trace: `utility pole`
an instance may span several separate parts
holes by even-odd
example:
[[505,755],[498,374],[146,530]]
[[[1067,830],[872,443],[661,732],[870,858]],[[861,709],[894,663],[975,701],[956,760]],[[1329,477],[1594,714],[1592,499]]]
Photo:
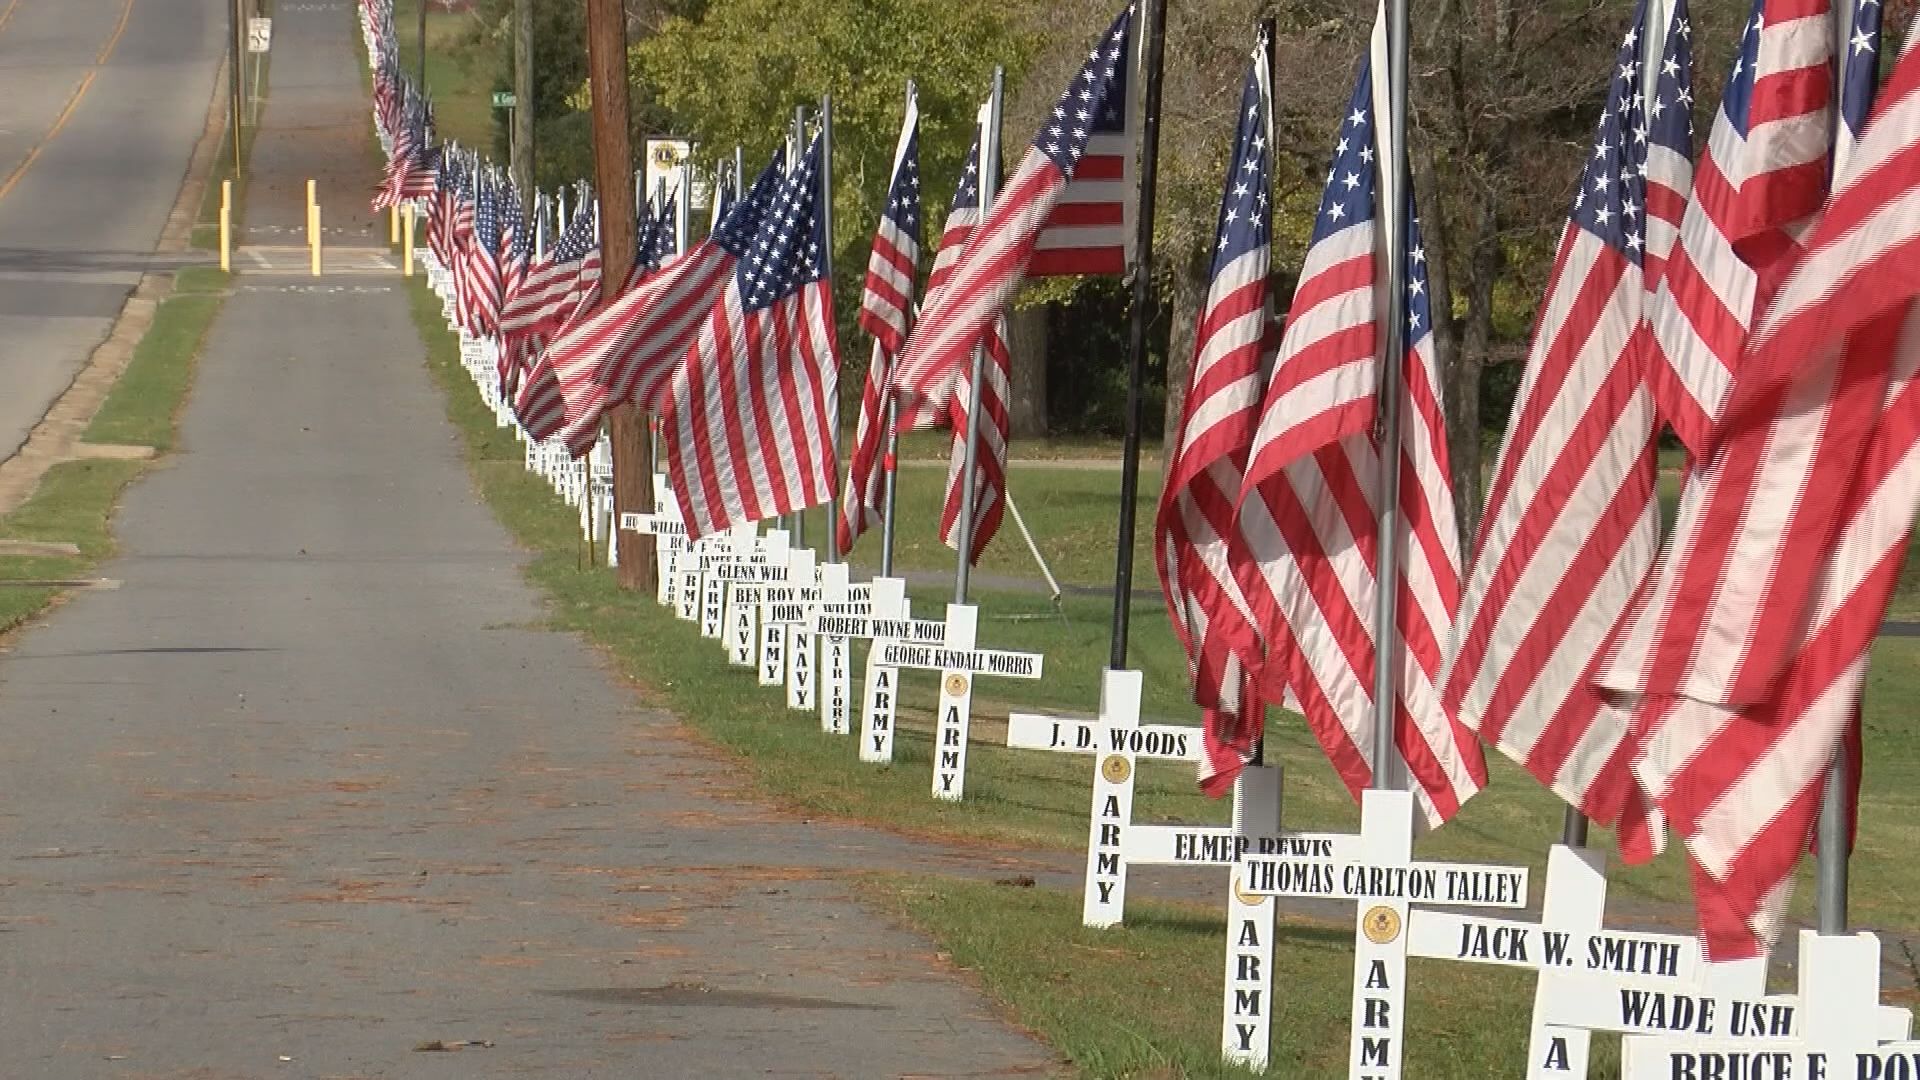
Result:
[[[588,59],[603,265],[601,279],[602,300],[609,300],[618,294],[634,263],[636,205],[633,191],[624,0],[587,0]],[[630,403],[620,405],[608,413],[614,475],[614,519],[618,546],[618,582],[624,589],[653,590],[654,558],[653,536],[617,529],[620,514],[652,512],[653,461],[646,417]]]
[[428,87],[427,76],[427,17],[429,0],[418,0],[418,56],[419,68],[418,85],[423,94]]
[[514,181],[529,209],[534,190],[535,116],[533,105],[533,0],[515,0],[514,17],[514,71],[515,103],[511,115],[512,132],[511,169]]
[[242,124],[246,61],[246,24],[241,12],[242,0],[231,0],[228,6],[231,61],[229,67],[229,92],[230,114],[229,121],[234,177],[238,180],[242,171]]

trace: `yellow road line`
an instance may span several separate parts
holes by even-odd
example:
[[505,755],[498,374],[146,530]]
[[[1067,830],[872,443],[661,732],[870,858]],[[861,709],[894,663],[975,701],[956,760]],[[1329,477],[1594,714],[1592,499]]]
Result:
[[[50,128],[0,185],[0,199],[4,199],[24,176],[46,147],[59,133],[69,121],[97,75],[100,67],[106,64],[126,31],[135,0],[126,0],[118,22],[109,38],[96,55],[95,68],[85,75]],[[10,18],[19,0],[12,0],[4,13],[0,13],[0,28],[4,28],[6,20]]]
[[111,36],[97,55],[95,62],[96,66],[105,65],[120,41],[128,25],[134,0],[126,0],[119,20]]
[[45,148],[66,124],[94,79],[98,71],[90,71],[82,80],[49,130],[0,185],[0,199],[4,199],[25,174]]

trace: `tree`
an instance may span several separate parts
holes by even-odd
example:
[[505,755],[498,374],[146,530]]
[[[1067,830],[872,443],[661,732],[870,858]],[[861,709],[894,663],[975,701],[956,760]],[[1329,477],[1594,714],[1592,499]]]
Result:
[[[978,0],[711,0],[701,18],[668,17],[655,35],[631,49],[633,78],[682,132],[696,139],[711,157],[744,145],[751,175],[784,134],[795,106],[816,106],[822,93],[832,92],[834,108],[834,243],[842,316],[852,315],[860,276],[845,269],[863,265],[888,181],[909,77],[917,81],[921,118],[920,147],[929,241],[944,215],[944,192],[950,192],[972,134],[976,106],[987,95],[993,65],[1001,62],[1017,77],[1027,51],[1001,5]],[[865,352],[847,348],[849,360]]]

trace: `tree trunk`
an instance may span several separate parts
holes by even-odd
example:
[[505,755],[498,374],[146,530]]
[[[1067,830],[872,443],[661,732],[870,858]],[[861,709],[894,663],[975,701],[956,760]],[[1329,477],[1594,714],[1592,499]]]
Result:
[[1163,423],[1162,470],[1169,467],[1177,450],[1191,376],[1193,343],[1200,306],[1204,301],[1207,282],[1209,247],[1203,243],[1188,243],[1183,245],[1168,244],[1165,264],[1172,277],[1166,383],[1166,402]]
[[1034,305],[1010,308],[1007,315],[1008,343],[1011,360],[1011,399],[1009,403],[1011,436],[1015,438],[1040,438],[1048,435],[1048,394],[1047,373],[1050,309],[1047,305]]
[[1484,497],[1484,476],[1481,448],[1480,386],[1483,369],[1489,354],[1493,327],[1494,289],[1505,260],[1499,242],[1500,221],[1494,201],[1484,196],[1477,210],[1466,268],[1466,309],[1456,361],[1447,383],[1450,430],[1460,433],[1451,440],[1450,449],[1457,448],[1452,463],[1457,511],[1464,536],[1476,535]]

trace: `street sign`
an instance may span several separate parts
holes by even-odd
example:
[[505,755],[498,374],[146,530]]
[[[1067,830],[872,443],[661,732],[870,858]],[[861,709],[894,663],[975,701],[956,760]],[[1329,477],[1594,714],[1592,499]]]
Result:
[[250,17],[248,21],[248,52],[253,53],[267,53],[270,48],[272,23],[271,18],[263,17]]
[[505,108],[510,109],[516,107],[517,101],[514,92],[497,91],[492,94],[492,107],[498,109]]

